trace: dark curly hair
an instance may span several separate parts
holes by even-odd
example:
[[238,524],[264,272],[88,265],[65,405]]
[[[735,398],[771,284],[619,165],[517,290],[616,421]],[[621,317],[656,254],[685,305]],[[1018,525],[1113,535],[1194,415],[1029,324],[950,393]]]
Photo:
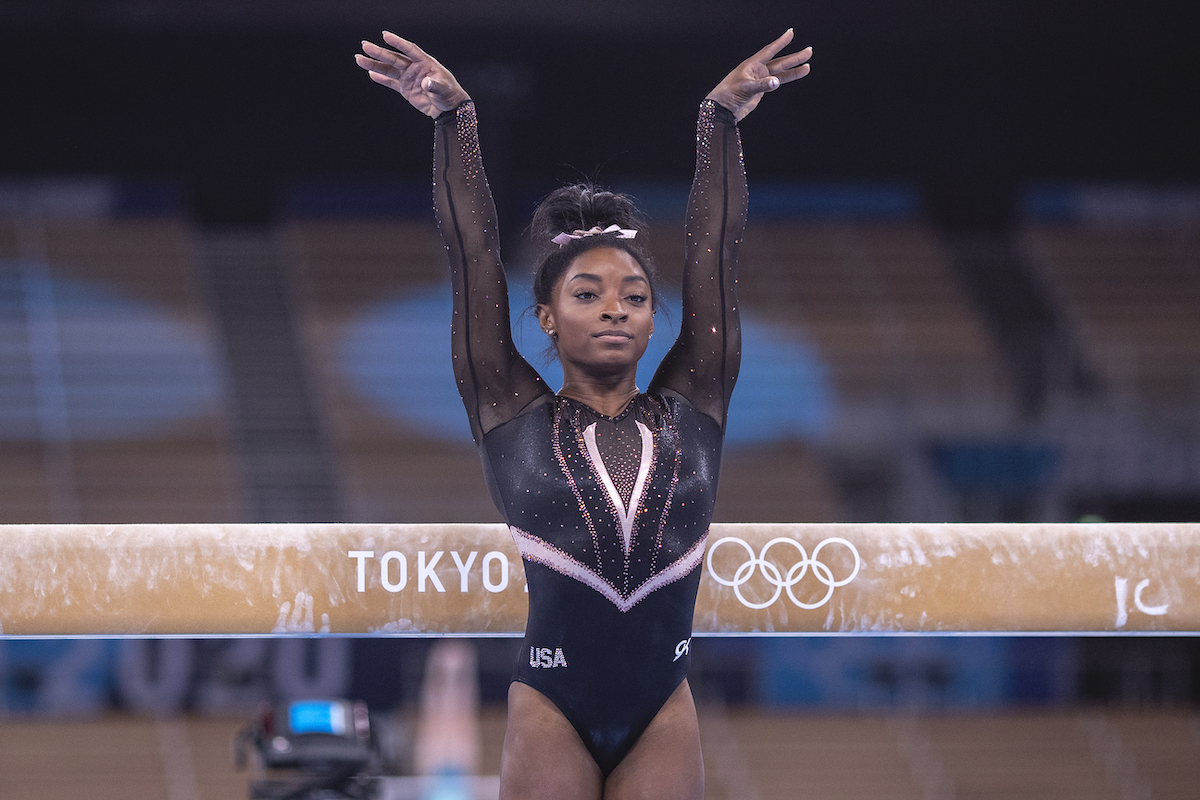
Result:
[[599,234],[571,240],[560,247],[550,241],[560,233],[587,230],[597,226],[603,229],[615,224],[624,229],[642,230],[644,220],[631,197],[599,189],[589,183],[580,183],[556,189],[540,203],[534,214],[530,227],[531,238],[548,250],[534,276],[533,289],[535,304],[549,304],[559,281],[572,262],[581,254],[597,247],[608,247],[625,251],[635,259],[645,274],[650,285],[652,308],[658,309],[658,276],[650,252],[634,239],[618,238],[616,234]]

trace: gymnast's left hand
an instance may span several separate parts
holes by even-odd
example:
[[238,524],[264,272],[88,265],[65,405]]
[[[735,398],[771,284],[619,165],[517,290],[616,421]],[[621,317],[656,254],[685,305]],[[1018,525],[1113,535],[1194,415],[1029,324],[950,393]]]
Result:
[[785,84],[803,77],[809,73],[810,67],[808,62],[812,55],[811,47],[777,58],[777,54],[792,41],[794,34],[792,29],[788,29],[784,34],[735,68],[706,98],[714,101],[731,111],[739,122],[756,107],[765,93],[776,89]]

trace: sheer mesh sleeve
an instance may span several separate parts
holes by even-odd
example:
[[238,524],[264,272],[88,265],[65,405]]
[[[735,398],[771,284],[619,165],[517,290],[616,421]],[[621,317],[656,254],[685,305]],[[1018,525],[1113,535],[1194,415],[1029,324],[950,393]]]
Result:
[[695,408],[717,420],[724,427],[727,408],[739,368],[741,340],[736,296],[737,256],[746,219],[747,193],[740,138],[733,113],[709,99],[701,105],[697,128],[697,152],[696,169],[687,211],[682,317],[680,335],[658,369],[650,387],[670,390],[684,396]]
[[516,416],[529,403],[551,390],[515,348],[511,332],[507,288],[499,247],[496,212],[483,167],[474,104],[470,101],[436,119],[434,157],[434,203],[438,224],[449,259],[453,294],[452,353],[454,373],[476,443],[481,443],[483,434]]

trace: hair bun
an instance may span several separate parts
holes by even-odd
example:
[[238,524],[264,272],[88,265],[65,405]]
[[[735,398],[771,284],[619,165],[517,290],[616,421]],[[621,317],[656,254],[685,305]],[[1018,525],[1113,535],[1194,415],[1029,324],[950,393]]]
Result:
[[587,230],[597,226],[604,228],[614,224],[622,228],[642,228],[643,221],[634,201],[627,195],[606,191],[587,183],[579,183],[556,189],[542,201],[535,212],[530,226],[531,234],[537,242],[546,243],[560,233]]

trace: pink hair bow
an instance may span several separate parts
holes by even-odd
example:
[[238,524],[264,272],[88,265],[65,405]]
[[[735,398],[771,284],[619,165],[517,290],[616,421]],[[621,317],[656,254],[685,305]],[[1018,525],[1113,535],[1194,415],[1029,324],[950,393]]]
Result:
[[617,238],[632,239],[636,237],[637,231],[632,229],[622,229],[615,223],[602,230],[598,225],[588,230],[582,230],[578,229],[570,233],[564,232],[553,237],[551,241],[561,247],[570,241],[596,235],[615,233]]

